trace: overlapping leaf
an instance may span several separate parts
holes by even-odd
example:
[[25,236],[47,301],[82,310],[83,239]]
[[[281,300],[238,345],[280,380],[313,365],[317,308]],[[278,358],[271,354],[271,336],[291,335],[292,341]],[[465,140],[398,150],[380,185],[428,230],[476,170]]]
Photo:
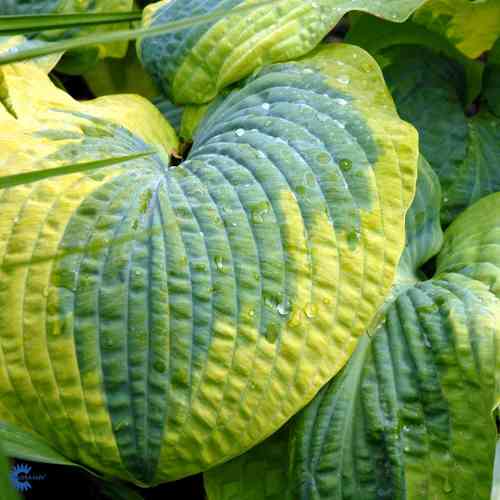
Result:
[[53,87],[41,69],[26,63],[2,67],[1,162],[3,175],[112,157],[153,149],[157,154],[90,172],[82,172],[0,191],[0,360],[0,418],[40,435],[50,446],[73,462],[141,484],[154,484],[200,471],[243,452],[276,430],[312,397],[322,385],[344,365],[390,287],[404,243],[404,215],[414,193],[418,139],[415,130],[398,118],[376,63],[363,51],[352,46],[325,46],[301,62],[268,66],[208,113],[198,129],[189,157],[180,167],[168,168],[168,153],[178,148],[171,129],[147,101],[133,96],[106,97],[80,104]]
[[[0,0],[0,15],[29,14],[52,14],[91,13],[127,12],[133,10],[134,0],[41,0]],[[126,55],[128,42],[114,42],[116,43],[98,45],[90,49],[86,48],[72,51],[65,56],[61,68],[71,73],[79,73],[91,67],[100,59],[106,57],[120,58]],[[77,36],[85,36],[95,32],[104,32],[119,29],[124,24],[106,24],[106,25],[86,27],[82,26],[69,29],[46,31],[38,35],[43,39],[49,41]]]
[[[496,439],[496,427],[492,412],[500,401],[499,385],[500,365],[499,347],[500,337],[500,194],[490,195],[470,208],[447,230],[435,278],[425,281],[416,281],[417,264],[440,249],[441,235],[437,215],[440,197],[435,177],[428,170],[426,175],[420,175],[417,196],[407,219],[408,245],[403,258],[398,281],[379,318],[361,341],[345,369],[322,390],[309,406],[293,419],[287,444],[281,441],[282,464],[281,473],[288,470],[288,476],[281,484],[282,498],[323,499],[361,498],[366,499],[453,498],[490,498]],[[237,499],[234,491],[255,491],[241,498],[268,499],[245,471],[244,464],[262,466],[252,452],[205,474],[209,500]],[[270,441],[260,445],[259,456],[267,456],[279,444]],[[409,272],[409,262],[413,263],[413,284]]]
[[[403,21],[426,0],[278,0],[272,5],[260,7],[242,15],[228,15],[223,19],[190,29],[153,38],[148,38],[138,42],[141,59],[157,83],[175,103],[204,103],[214,98],[222,88],[246,76],[260,66],[274,62],[294,59],[311,51],[346,13],[354,10],[363,11],[398,22]],[[218,8],[233,8],[240,5],[253,4],[255,0],[164,0],[149,6],[145,9],[143,24],[147,27],[182,18],[187,11],[194,15],[208,13]]]
[[442,222],[447,225],[465,208],[487,194],[500,190],[500,121],[485,106],[472,118],[467,117],[464,105],[468,91],[464,67],[456,61],[420,46],[395,46],[379,52],[378,58],[383,68],[384,74],[401,116],[415,125],[419,131],[421,150],[439,176],[443,190]]
[[414,21],[425,26],[429,29],[446,37],[462,52],[470,58],[477,58],[484,52],[490,49],[500,36],[500,3],[496,0],[477,0],[473,2],[469,0],[430,0],[417,10],[413,17]]
[[398,24],[366,14],[356,13],[350,16],[351,24],[345,38],[346,42],[360,46],[376,57],[387,48],[395,46],[421,46],[455,61],[464,68],[466,80],[466,100],[468,106],[477,98],[482,89],[482,81],[484,66],[482,62],[468,58],[459,51],[447,38],[424,27],[415,23],[411,18],[404,23]]

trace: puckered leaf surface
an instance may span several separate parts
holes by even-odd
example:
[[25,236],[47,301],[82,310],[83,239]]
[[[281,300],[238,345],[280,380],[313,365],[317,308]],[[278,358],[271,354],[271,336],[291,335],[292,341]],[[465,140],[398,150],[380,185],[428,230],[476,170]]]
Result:
[[500,194],[495,194],[481,200],[461,215],[445,234],[445,243],[439,256],[437,273],[433,279],[407,286],[402,283],[395,288],[394,296],[373,336],[365,337],[341,375],[328,385],[296,421],[291,463],[296,495],[302,498],[447,498],[490,498],[496,439],[493,411],[500,401],[499,382],[500,305],[498,284],[500,276]]
[[301,62],[268,66],[212,110],[200,124],[188,159],[179,167],[168,167],[168,153],[178,148],[172,129],[146,100],[131,96],[113,96],[79,104],[53,86],[41,70],[26,63],[2,67],[1,170],[5,174],[111,157],[153,148],[158,154],[101,169],[50,179],[0,192],[0,366],[0,418],[37,433],[70,461],[141,484],[154,484],[199,471],[238,455],[271,434],[307,402],[345,364],[391,286],[404,243],[404,217],[414,193],[418,150],[416,131],[398,117],[377,65],[369,55],[355,46],[325,46]]
[[[500,366],[499,346],[500,340],[500,194],[490,195],[464,212],[446,233],[435,278],[417,282],[417,265],[438,250],[442,239],[438,216],[440,195],[435,176],[421,165],[417,195],[407,218],[408,239],[396,285],[383,308],[379,319],[360,341],[354,354],[346,366],[290,424],[288,443],[269,440],[245,455],[205,473],[209,500],[230,500],[234,491],[261,491],[244,467],[268,465],[259,457],[272,456],[279,448],[283,457],[280,469],[270,460],[270,470],[288,471],[288,476],[281,482],[282,498],[299,499],[337,499],[483,498],[490,499],[497,430],[492,412],[500,402],[499,382]],[[413,263],[413,284],[408,273],[409,263]],[[254,499],[268,497],[248,494],[245,498]]]
[[[354,10],[363,11],[398,22],[403,21],[426,0],[277,0],[273,5],[261,7],[243,15],[228,15],[223,19],[187,30],[158,37],[139,40],[138,45],[142,61],[157,83],[175,103],[204,103],[214,98],[222,88],[246,76],[260,66],[274,62],[290,60],[306,54],[312,50],[346,13]],[[144,12],[143,25],[151,26],[185,17],[187,12],[196,15],[206,14],[220,8],[232,8],[242,5],[251,5],[256,0],[164,0],[147,7]]]
[[430,0],[417,10],[413,17],[414,21],[425,26],[430,30],[445,36],[462,52],[470,58],[477,58],[484,52],[490,49],[500,36],[500,3],[496,0],[477,0],[472,2],[468,0]]
[[383,69],[385,77],[401,116],[415,125],[419,131],[421,151],[438,174],[443,188],[442,222],[448,225],[460,212],[483,196],[500,190],[500,120],[485,107],[476,115],[471,118],[466,116],[464,104],[467,93],[467,88],[464,67],[457,62],[419,46],[396,46],[381,51],[378,57]]

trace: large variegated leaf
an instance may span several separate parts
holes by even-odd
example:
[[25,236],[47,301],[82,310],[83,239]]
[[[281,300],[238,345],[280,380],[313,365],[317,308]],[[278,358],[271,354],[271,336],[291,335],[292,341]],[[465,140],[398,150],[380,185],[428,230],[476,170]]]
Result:
[[[303,498],[294,486],[297,477],[290,476],[289,456],[295,447],[295,433],[290,434],[290,429],[294,428],[296,417],[284,429],[246,453],[222,465],[209,470],[204,474],[205,484],[209,500],[277,500]],[[435,174],[425,160],[420,158],[416,195],[406,217],[406,245],[398,267],[398,285],[414,283],[417,279],[418,267],[438,252],[442,245],[443,236],[439,222],[439,213],[441,193],[439,183]],[[275,478],[273,488],[267,488],[267,476]],[[394,298],[391,294],[386,301],[390,303]],[[310,405],[316,405],[317,396]],[[343,378],[345,370],[337,378]],[[255,480],[259,476],[264,479],[260,481]],[[375,327],[379,320],[375,319]],[[352,498],[365,498],[360,496]]]
[[444,35],[462,52],[470,58],[476,58],[491,48],[500,35],[500,2],[496,0],[478,0],[474,1],[466,0],[430,0],[415,12],[413,19],[416,23],[422,24],[432,31]]
[[377,56],[383,68],[385,78],[395,100],[401,116],[415,125],[419,131],[421,150],[439,176],[443,189],[442,221],[446,224],[450,223],[462,210],[487,194],[500,190],[500,119],[491,114],[486,107],[479,113],[471,118],[467,117],[464,103],[467,92],[464,68],[457,62],[419,46],[396,46],[380,52]]
[[[376,330],[363,339],[342,374],[324,388],[314,401],[297,419],[292,433],[291,470],[293,498],[360,498],[367,499],[448,498],[461,499],[490,497],[496,440],[496,427],[492,412],[500,401],[500,306],[498,285],[500,276],[500,194],[494,194],[480,201],[465,212],[447,232],[436,276],[431,280],[397,288]],[[486,213],[490,222],[483,223]]]
[[[134,4],[134,0],[8,0],[0,0],[0,15],[57,14],[126,12],[132,10]],[[106,57],[123,58],[127,51],[128,42],[113,42],[115,43],[102,44],[95,47],[75,50],[66,55],[60,68],[71,73],[80,73],[91,67],[100,59]],[[53,30],[40,33],[39,36],[45,40],[51,41],[76,36],[84,36],[96,32],[102,32],[115,30],[123,26],[123,24],[107,24],[98,26],[80,27],[62,30]]]
[[106,97],[80,104],[53,87],[43,72],[29,63],[2,67],[1,148],[0,164],[4,175],[61,163],[89,161],[153,147],[158,154],[104,169],[54,178],[0,192],[0,255],[0,418],[35,432],[71,461],[141,484],[153,484],[199,471],[238,455],[272,433],[314,396],[320,387],[344,365],[390,287],[404,243],[404,214],[413,197],[417,158],[416,130],[399,119],[376,63],[361,49],[343,45],[324,47],[300,62],[270,66],[248,81],[243,89],[231,94],[201,123],[188,159],[180,167],[168,168],[168,153],[178,146],[170,128],[147,102],[135,96]]
[[[274,4],[257,8],[250,12],[239,15],[229,13],[225,18],[183,31],[152,38],[143,39],[138,42],[141,59],[158,84],[173,101],[179,103],[204,103],[214,98],[222,88],[246,76],[258,67],[273,62],[290,60],[309,53],[338,22],[346,12],[355,10],[368,12],[398,22],[404,21],[418,7],[427,0],[277,0]],[[259,3],[253,0],[164,0],[147,7],[144,12],[143,25],[151,26],[185,17],[187,11],[193,15],[207,14],[219,8],[231,9],[239,5]]]
[[[469,498],[488,499],[490,495],[496,439],[496,428],[492,410],[500,403],[500,299],[500,194],[494,194],[468,209],[447,231],[436,277],[426,281],[417,267],[438,251],[443,241],[439,221],[440,193],[436,175],[423,163],[420,167],[416,197],[406,219],[407,245],[400,264],[397,282],[378,318],[361,340],[353,356],[345,367],[288,426],[289,436],[268,440],[244,455],[204,473],[209,500],[236,500],[239,493],[244,500],[311,499],[420,499]],[[267,465],[276,478],[285,478],[274,488],[282,490],[281,496],[268,495],[255,480],[258,472],[265,478]],[[270,458],[278,453],[282,455],[281,466]]]

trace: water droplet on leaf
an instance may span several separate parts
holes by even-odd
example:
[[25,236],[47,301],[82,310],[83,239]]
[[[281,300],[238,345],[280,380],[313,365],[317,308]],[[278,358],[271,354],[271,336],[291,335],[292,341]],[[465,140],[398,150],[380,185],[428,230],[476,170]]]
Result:
[[347,172],[351,170],[352,166],[352,161],[348,159],[342,159],[339,161],[339,165],[341,169],[345,172]]

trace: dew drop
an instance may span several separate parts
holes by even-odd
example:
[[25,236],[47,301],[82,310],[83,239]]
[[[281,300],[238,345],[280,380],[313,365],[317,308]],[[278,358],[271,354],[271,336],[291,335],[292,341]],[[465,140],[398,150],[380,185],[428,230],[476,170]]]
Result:
[[304,309],[304,311],[305,313],[308,318],[311,319],[315,317],[317,313],[317,307],[316,305],[312,303],[307,303]]
[[224,268],[223,260],[221,256],[216,256],[214,259],[215,264],[217,269],[219,272],[223,272]]
[[323,303],[326,305],[329,305],[331,302],[329,298],[328,297],[324,297],[323,299]]
[[350,79],[346,76],[341,76],[337,78],[337,80],[338,82],[344,85],[346,85],[350,83]]
[[263,102],[262,107],[265,111],[268,111],[270,108],[270,104],[268,103],[264,103]]
[[342,171],[347,172],[351,170],[352,166],[352,161],[348,159],[342,159],[339,161],[339,165],[342,170]]
[[286,316],[289,312],[289,303],[287,299],[285,298],[283,301],[278,304],[277,304],[276,308],[279,314],[283,316]]
[[239,128],[239,129],[236,130],[235,133],[238,137],[242,137],[245,133],[244,129]]
[[350,250],[353,251],[355,250],[358,244],[359,240],[359,234],[356,230],[352,229],[347,235],[347,242]]

